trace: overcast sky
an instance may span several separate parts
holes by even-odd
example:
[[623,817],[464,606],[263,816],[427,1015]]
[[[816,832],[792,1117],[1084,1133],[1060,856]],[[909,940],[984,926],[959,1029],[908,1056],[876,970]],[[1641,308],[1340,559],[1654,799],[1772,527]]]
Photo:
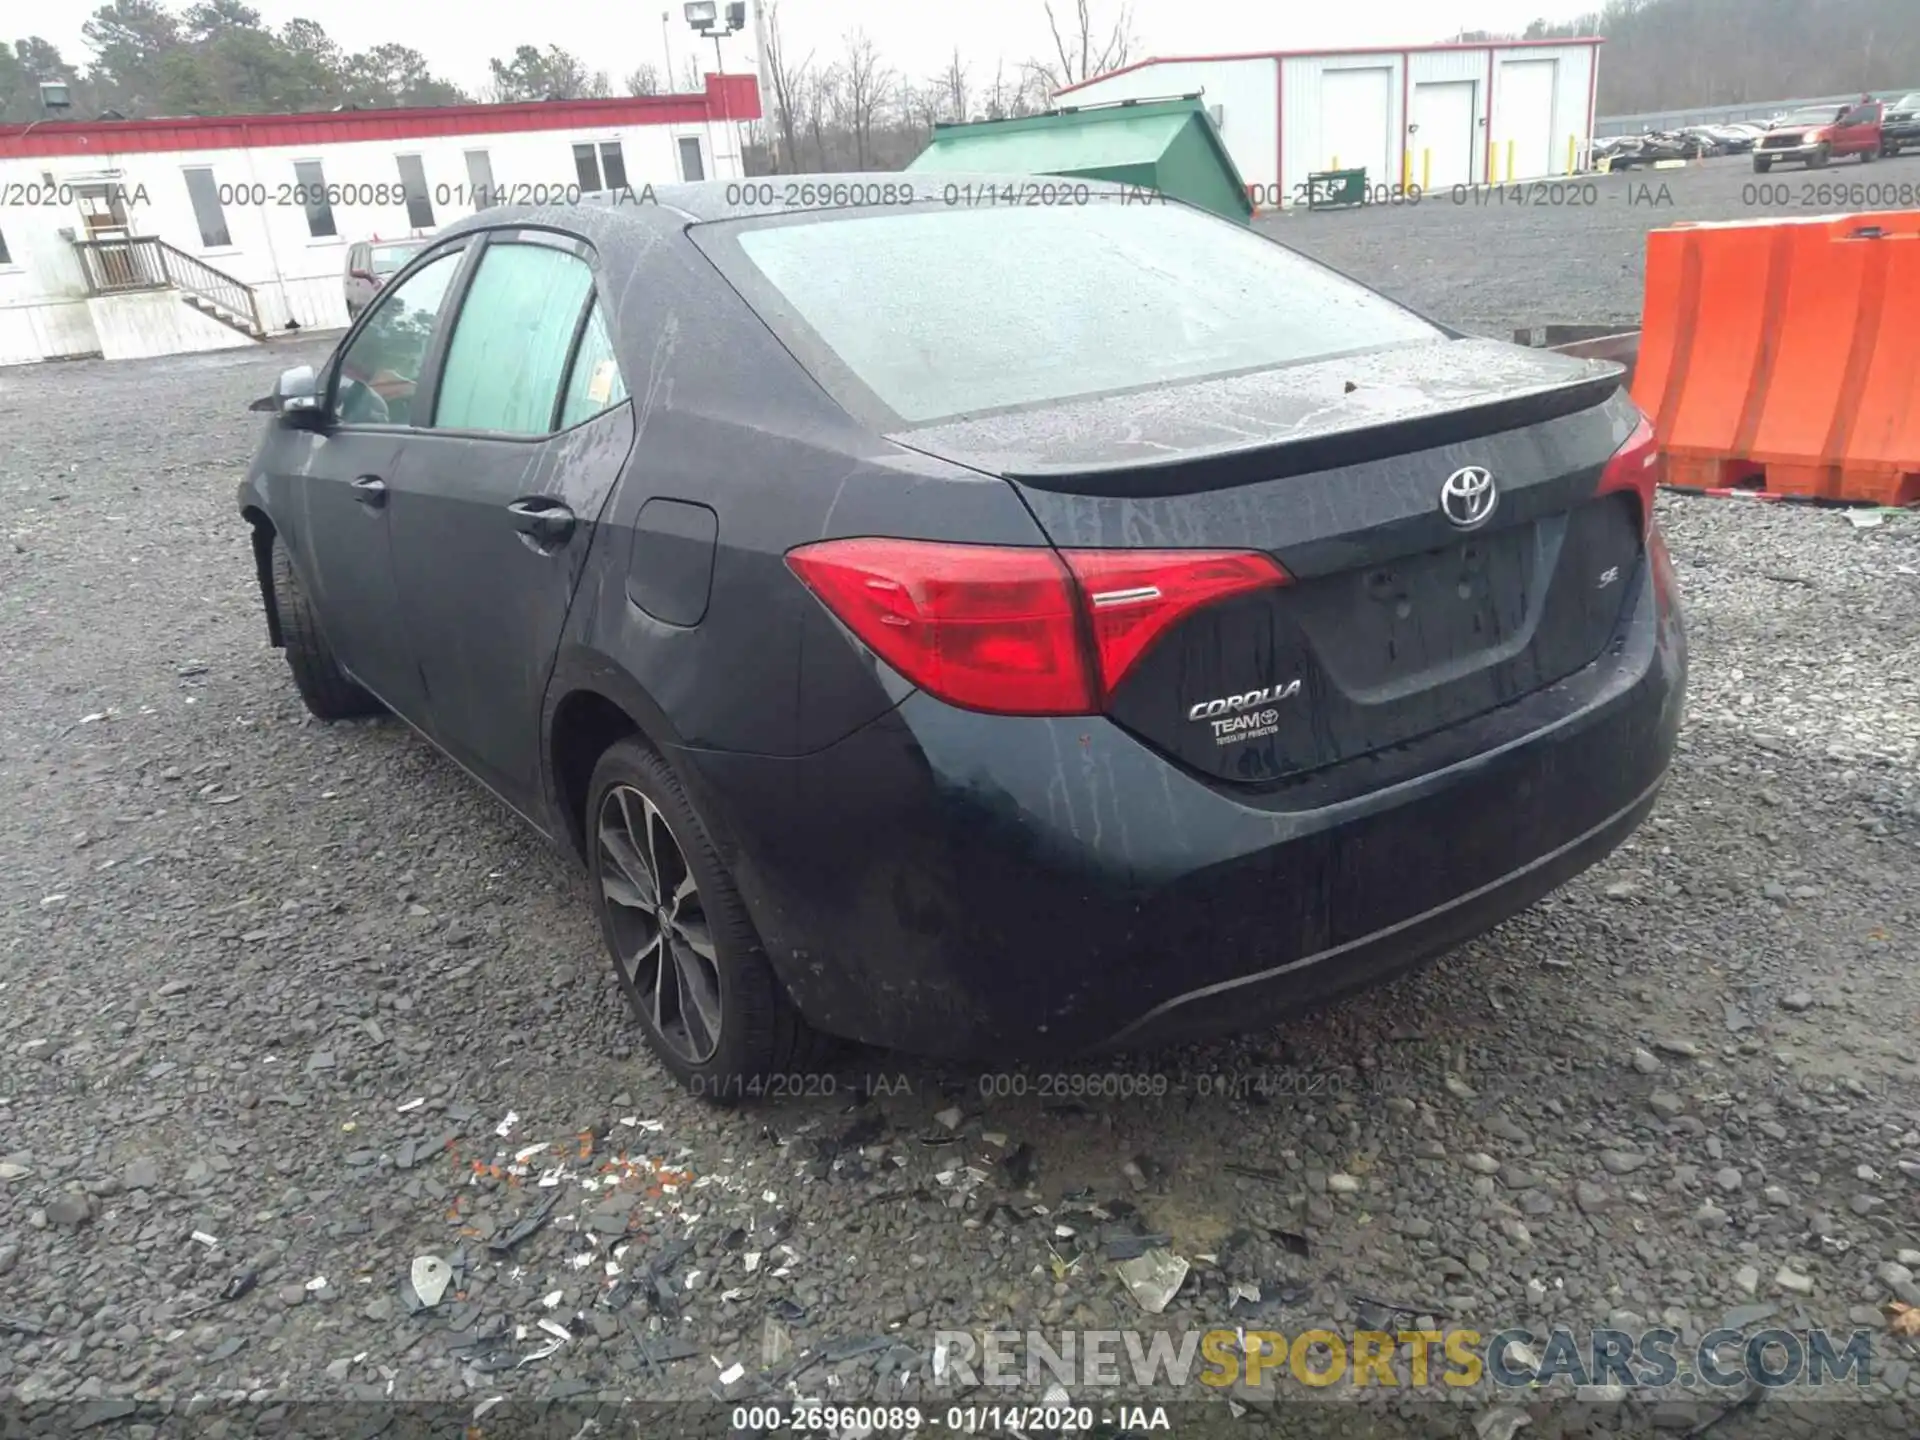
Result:
[[[272,26],[296,17],[317,20],[347,50],[393,41],[422,51],[436,73],[476,91],[486,81],[488,59],[523,43],[563,45],[618,80],[642,62],[663,66],[669,44],[676,76],[696,52],[711,69],[713,45],[688,31],[679,2],[610,3],[606,0],[439,0],[399,5],[390,0],[248,0]],[[1363,3],[1306,3],[1302,0],[1250,0],[1207,7],[1190,0],[1131,0],[1136,56],[1430,42],[1464,29],[1521,30],[1532,18],[1565,19],[1595,8],[1598,0],[1367,0]],[[796,59],[812,52],[823,61],[841,52],[845,33],[863,26],[890,66],[910,80],[938,73],[956,45],[978,81],[986,82],[999,58],[1012,66],[1051,47],[1041,0],[778,0],[780,30]],[[78,64],[90,57],[80,29],[98,0],[51,0],[16,12],[10,31],[42,34]],[[751,70],[755,58],[750,33],[726,44],[726,68]],[[1097,13],[1112,14],[1116,0],[1094,0]],[[1070,12],[1074,0],[1054,0],[1057,13]]]

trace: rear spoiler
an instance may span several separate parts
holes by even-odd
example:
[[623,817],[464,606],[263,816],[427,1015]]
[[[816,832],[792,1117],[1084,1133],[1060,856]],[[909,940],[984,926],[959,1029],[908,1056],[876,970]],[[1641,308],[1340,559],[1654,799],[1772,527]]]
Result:
[[1640,341],[1640,331],[1621,331],[1617,326],[1599,325],[1547,325],[1514,331],[1514,343],[1533,348],[1546,348],[1578,358],[1607,361],[1625,366],[1626,374],[1623,385],[1631,388]]

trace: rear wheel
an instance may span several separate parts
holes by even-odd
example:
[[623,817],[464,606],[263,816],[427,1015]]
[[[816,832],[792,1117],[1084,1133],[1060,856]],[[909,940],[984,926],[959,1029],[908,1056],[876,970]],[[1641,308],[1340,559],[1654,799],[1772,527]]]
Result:
[[775,975],[729,874],[676,774],[662,759],[635,739],[611,745],[596,766],[589,788],[586,843],[595,903],[618,982],[656,1057],[683,1085],[704,1098],[729,1102],[760,1093],[756,1082],[775,1075],[792,1075],[818,1064],[827,1045],[801,1018]]
[[286,657],[297,688],[311,714],[324,721],[334,721],[378,713],[383,708],[375,698],[343,673],[324,637],[318,617],[295,572],[284,542],[277,535],[272,542],[273,601],[279,622]]

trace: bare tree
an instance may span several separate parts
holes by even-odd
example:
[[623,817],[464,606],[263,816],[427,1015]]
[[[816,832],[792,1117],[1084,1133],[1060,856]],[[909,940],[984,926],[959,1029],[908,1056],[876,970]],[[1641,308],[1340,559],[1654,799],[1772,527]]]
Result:
[[967,70],[956,45],[946,69],[939,82],[944,92],[942,102],[946,116],[958,122],[964,122],[970,118],[968,101]]
[[840,109],[838,96],[840,77],[839,66],[830,66],[803,78],[801,100],[807,132],[812,141],[814,156],[813,170],[823,172],[829,170],[826,134],[827,120]]
[[863,29],[857,28],[846,36],[846,55],[842,64],[841,117],[853,137],[855,169],[866,170],[871,153],[875,119],[894,87],[896,77],[892,70],[882,65],[876,48]]
[[[1054,0],[1042,0],[1055,48],[1055,60],[1035,60],[1030,66],[1053,81],[1052,90],[1078,83],[1126,65],[1133,45],[1131,9],[1124,0],[1117,5],[1110,25],[1095,16],[1101,0],[1071,0],[1072,12],[1067,15],[1064,29]],[[1057,0],[1063,9],[1067,0]]]
[[650,63],[642,63],[625,77],[623,83],[629,96],[651,96],[661,93],[661,77],[656,67]]
[[779,30],[777,0],[768,0],[761,11],[767,49],[766,68],[773,91],[772,100],[778,137],[778,151],[773,168],[777,174],[783,158],[789,171],[797,169],[796,112],[799,107],[799,94],[812,59],[812,53],[797,63],[791,61]]

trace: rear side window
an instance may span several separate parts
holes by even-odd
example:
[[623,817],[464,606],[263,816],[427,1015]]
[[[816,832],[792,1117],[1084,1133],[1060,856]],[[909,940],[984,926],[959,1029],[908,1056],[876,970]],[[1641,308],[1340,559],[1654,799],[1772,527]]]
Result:
[[568,356],[593,280],[587,263],[570,253],[542,244],[496,243],[487,247],[459,313],[442,368],[433,428],[477,430],[520,435],[543,435],[551,432]]
[[1322,359],[1378,347],[1442,339],[1444,332],[1393,303],[1242,226],[1176,204],[1096,202],[1052,207],[955,207],[742,223],[730,227],[745,265],[730,260],[725,239],[707,241],[753,303],[835,397],[855,411],[868,410],[858,386],[906,424]]
[[558,428],[565,429],[582,422],[624,401],[629,393],[616,360],[600,307],[596,304],[589,315],[569,379]]

